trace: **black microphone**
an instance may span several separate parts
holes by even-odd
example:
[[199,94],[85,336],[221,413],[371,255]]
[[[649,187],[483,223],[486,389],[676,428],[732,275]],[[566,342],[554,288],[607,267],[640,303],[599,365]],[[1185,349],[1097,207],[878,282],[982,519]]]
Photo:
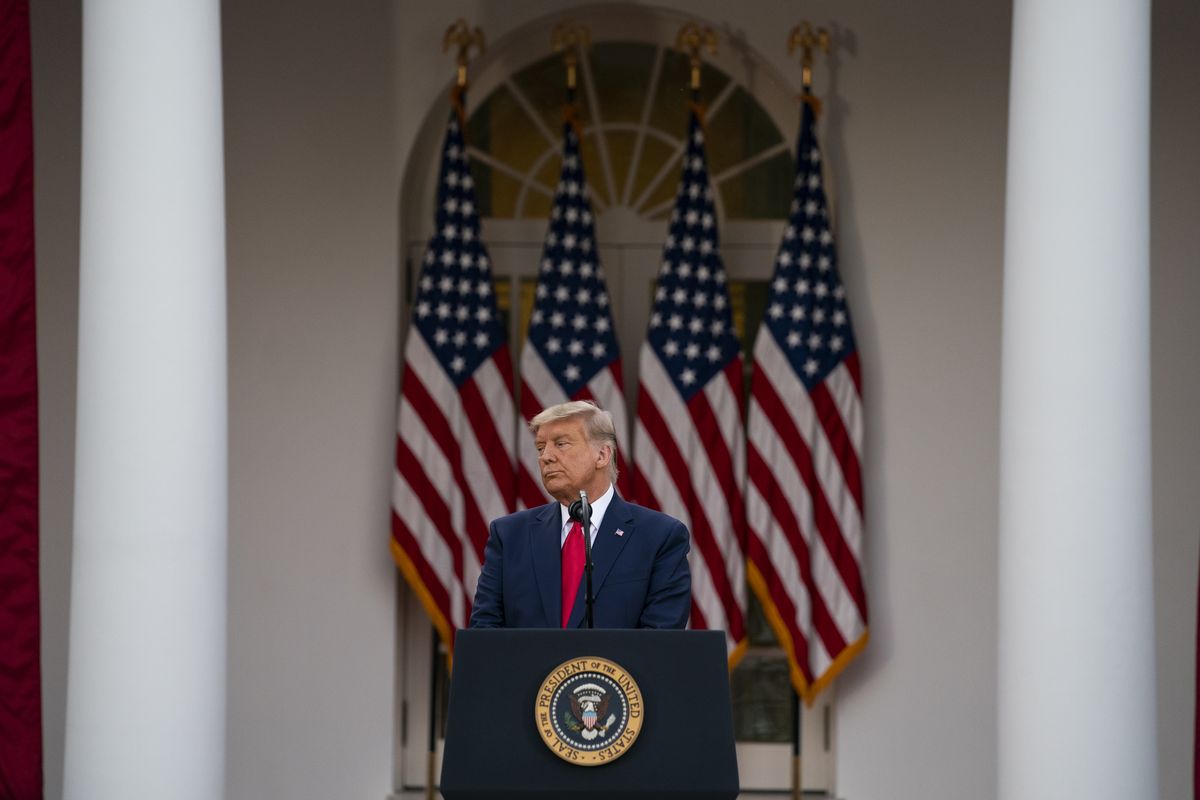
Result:
[[[571,519],[582,524],[585,518],[584,505],[586,501],[586,492],[581,492],[583,499],[572,502],[568,508],[569,516]],[[587,514],[590,518],[590,513]]]
[[581,490],[580,499],[571,503],[568,510],[571,519],[581,524],[583,535],[585,559],[585,599],[587,628],[594,629],[593,614],[593,605],[594,601],[592,585],[592,577],[593,565],[591,551],[591,542],[590,525],[591,507],[588,501],[586,492]]

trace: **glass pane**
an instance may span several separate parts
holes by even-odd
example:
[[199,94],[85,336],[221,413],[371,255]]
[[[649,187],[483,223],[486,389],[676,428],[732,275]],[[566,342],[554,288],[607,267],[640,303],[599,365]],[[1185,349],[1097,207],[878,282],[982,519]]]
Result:
[[781,142],[782,136],[766,112],[745,89],[737,87],[709,122],[706,131],[707,152],[711,173],[716,176],[726,169]]
[[[506,87],[501,86],[490,94],[471,116],[468,122],[468,143],[520,172],[528,171],[549,146],[534,124]],[[517,192],[520,188],[520,182],[475,158],[471,164],[472,174],[475,181],[480,213],[482,217],[509,218],[514,217]],[[536,208],[536,198],[531,194],[526,203],[527,213],[548,214],[548,199],[543,209]],[[535,208],[529,212],[530,200]]]
[[[636,202],[648,184],[658,172],[664,162],[674,154],[674,147],[656,138],[646,136],[643,142],[643,149],[636,168],[633,180],[633,189],[631,193],[631,202]],[[657,203],[651,203],[649,207],[653,207]],[[676,174],[676,183],[679,178]]]
[[[669,49],[664,54],[663,68],[650,117],[650,124],[677,138],[683,138],[687,128],[688,104],[691,100],[690,78],[691,70],[689,58],[685,55]],[[730,80],[725,74],[705,63],[701,69],[700,102],[705,105],[709,105]]]
[[[516,197],[521,185],[519,181],[505,174],[477,162],[472,162],[472,174],[476,181],[477,199],[482,217],[511,218],[515,215]],[[484,176],[486,170],[486,182],[480,179]]]
[[745,333],[746,303],[746,287],[745,282],[735,281],[729,281],[728,290],[730,298],[730,305],[735,333],[742,346],[744,355],[746,351]]
[[545,187],[551,194],[538,191],[531,186],[527,188],[521,216],[527,219],[548,219],[553,201],[552,195],[558,182],[561,170],[561,161],[560,149],[556,149],[544,162],[533,177],[534,184]]
[[603,122],[640,122],[649,78],[654,59],[655,46],[636,43],[602,43],[594,46],[589,53],[591,72]]
[[746,352],[752,352],[754,341],[765,315],[766,303],[769,292],[769,281],[730,281],[731,292],[736,287],[740,298],[732,304],[735,328]]
[[[663,177],[654,188],[647,199],[639,210],[646,211],[653,209],[663,204],[668,204],[667,208],[658,214],[655,218],[665,218],[671,211],[670,204],[677,193],[682,172],[682,159],[676,159]],[[657,173],[661,167],[661,159],[654,164],[650,177]],[[648,145],[651,140],[647,140]]]
[[552,197],[541,192],[530,189],[526,192],[521,217],[527,219],[546,219],[549,217],[552,205]]
[[468,118],[465,138],[468,146],[473,146],[485,152],[490,152],[493,129],[491,124],[492,114],[492,108],[489,102],[491,95],[484,102],[473,108],[468,108],[469,117]]
[[536,181],[549,189],[549,190],[554,191],[560,176],[562,163],[561,152],[561,147],[554,155],[546,160],[535,176]]
[[[518,332],[515,340],[510,342],[510,355],[515,366],[520,364],[521,351],[528,341],[528,329],[535,301],[537,278],[520,278],[517,286],[518,298],[517,322]],[[521,409],[521,399],[522,383],[519,379],[515,382],[514,391],[514,400],[517,408]],[[526,435],[523,426],[518,435]]]
[[[605,136],[609,152],[610,162],[612,166],[619,201],[624,191],[624,185],[628,177],[630,164],[636,139],[636,134],[632,132],[620,132],[608,131]],[[588,172],[587,176],[589,183],[593,180],[592,175]]]
[[506,334],[510,329],[511,306],[510,289],[511,283],[509,277],[493,277],[493,289],[498,313],[502,327]]
[[765,306],[768,293],[768,281],[759,281],[730,280],[728,284],[733,321],[735,332],[742,344],[744,353],[752,352],[753,339],[765,313]]
[[748,591],[749,602],[748,611],[746,618],[748,639],[752,648],[779,648],[778,640],[765,615],[762,605],[754,591]]
[[[753,367],[753,347],[764,317],[769,289],[769,281],[730,281],[731,308],[735,329],[743,348],[743,401],[749,403],[750,378]],[[754,644],[774,644],[774,638],[772,634],[768,640],[761,642],[751,639]],[[761,609],[754,601],[751,608],[752,615],[756,611],[761,616]]]
[[792,742],[792,688],[788,675],[788,665],[782,653],[766,653],[750,651],[731,675],[731,688],[735,737],[737,741],[783,743]]
[[794,162],[790,152],[784,151],[720,183],[719,188],[726,217],[733,219],[782,219],[787,217],[791,201],[794,175]]
[[549,144],[539,132],[533,122],[505,86],[501,86],[490,94],[468,121],[468,143],[521,172],[528,170]]
[[[444,740],[445,738],[450,686],[450,676],[448,655],[444,644],[439,641],[437,645],[438,656],[435,660],[437,696],[435,700],[435,707],[431,711],[434,715],[436,735],[439,740]],[[426,732],[410,732],[410,736],[415,734],[420,736],[422,742],[427,742],[428,737]]]
[[529,325],[535,301],[537,278],[521,278],[518,287],[520,309],[518,310],[519,340],[522,344],[527,341]]
[[610,204],[607,181],[600,158],[594,130],[585,130],[584,137],[581,143],[581,150],[586,178],[592,193],[596,197],[606,206]]

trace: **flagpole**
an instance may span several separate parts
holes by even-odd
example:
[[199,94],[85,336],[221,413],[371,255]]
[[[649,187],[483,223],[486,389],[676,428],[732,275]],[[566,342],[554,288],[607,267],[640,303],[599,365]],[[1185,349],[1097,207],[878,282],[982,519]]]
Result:
[[682,27],[677,36],[676,45],[676,50],[688,54],[691,68],[690,85],[694,95],[698,93],[701,81],[702,51],[706,48],[711,55],[716,55],[717,36],[711,27],[700,27],[696,22],[689,22]]
[[801,101],[812,106],[815,118],[819,117],[822,103],[812,94],[812,75],[814,50],[819,49],[825,54],[829,53],[831,41],[828,31],[823,28],[814,28],[808,21],[801,21],[790,33],[787,45],[789,56],[799,49],[801,53],[802,90]]
[[802,795],[801,770],[801,714],[799,696],[794,687],[791,694],[792,706],[792,755],[791,766],[792,794],[793,800],[800,800]]
[[456,59],[457,63],[456,86],[461,90],[465,89],[467,85],[469,55],[472,48],[476,49],[479,55],[486,50],[486,40],[482,30],[478,27],[471,29],[465,19],[459,18],[446,31],[443,38],[443,52],[448,52],[452,46],[457,47]]
[[565,21],[556,25],[552,32],[552,46],[555,53],[561,52],[566,70],[566,103],[564,107],[564,121],[570,123],[577,137],[582,141],[582,131],[576,99],[578,64],[580,52],[590,46],[590,32],[586,26],[570,21]]
[[[827,55],[830,49],[830,36],[825,28],[815,28],[807,21],[801,21],[789,34],[787,45],[789,56],[799,49],[801,53],[801,77],[802,87],[801,102],[811,106],[815,118],[820,112],[820,100],[812,93],[812,75],[814,50],[819,49]],[[800,696],[793,686],[792,701],[793,720],[792,741],[792,800],[799,800],[802,796],[802,772],[801,749],[802,742]]]
[[435,797],[434,786],[434,780],[437,734],[437,720],[439,705],[438,683],[439,663],[439,646],[440,640],[438,632],[435,627],[431,625],[431,650],[430,667],[428,746],[426,769],[426,800],[431,800]]
[[590,46],[590,32],[586,26],[572,21],[565,21],[557,24],[552,31],[552,44],[554,52],[563,54],[564,63],[567,69],[567,88],[573,96],[577,83],[577,66],[580,51]]

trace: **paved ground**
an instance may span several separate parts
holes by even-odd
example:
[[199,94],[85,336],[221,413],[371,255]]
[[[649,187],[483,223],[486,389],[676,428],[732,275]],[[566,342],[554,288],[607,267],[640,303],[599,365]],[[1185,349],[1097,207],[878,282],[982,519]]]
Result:
[[[791,800],[791,794],[759,793],[752,793],[739,795],[739,800]],[[415,792],[408,792],[397,795],[393,795],[393,800],[424,800],[425,796],[424,790]],[[805,800],[820,800],[826,796],[822,794],[804,794]],[[435,798],[441,800],[440,792]]]

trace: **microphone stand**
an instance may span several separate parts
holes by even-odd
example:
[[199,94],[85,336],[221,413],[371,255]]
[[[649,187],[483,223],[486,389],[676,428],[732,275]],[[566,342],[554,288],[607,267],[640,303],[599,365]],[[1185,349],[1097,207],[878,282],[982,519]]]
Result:
[[594,629],[593,610],[594,600],[592,582],[593,563],[591,550],[592,546],[592,540],[590,528],[591,507],[586,492],[580,490],[580,500],[572,504],[571,511],[575,511],[578,505],[578,518],[582,526],[585,558],[585,601],[587,629]]

